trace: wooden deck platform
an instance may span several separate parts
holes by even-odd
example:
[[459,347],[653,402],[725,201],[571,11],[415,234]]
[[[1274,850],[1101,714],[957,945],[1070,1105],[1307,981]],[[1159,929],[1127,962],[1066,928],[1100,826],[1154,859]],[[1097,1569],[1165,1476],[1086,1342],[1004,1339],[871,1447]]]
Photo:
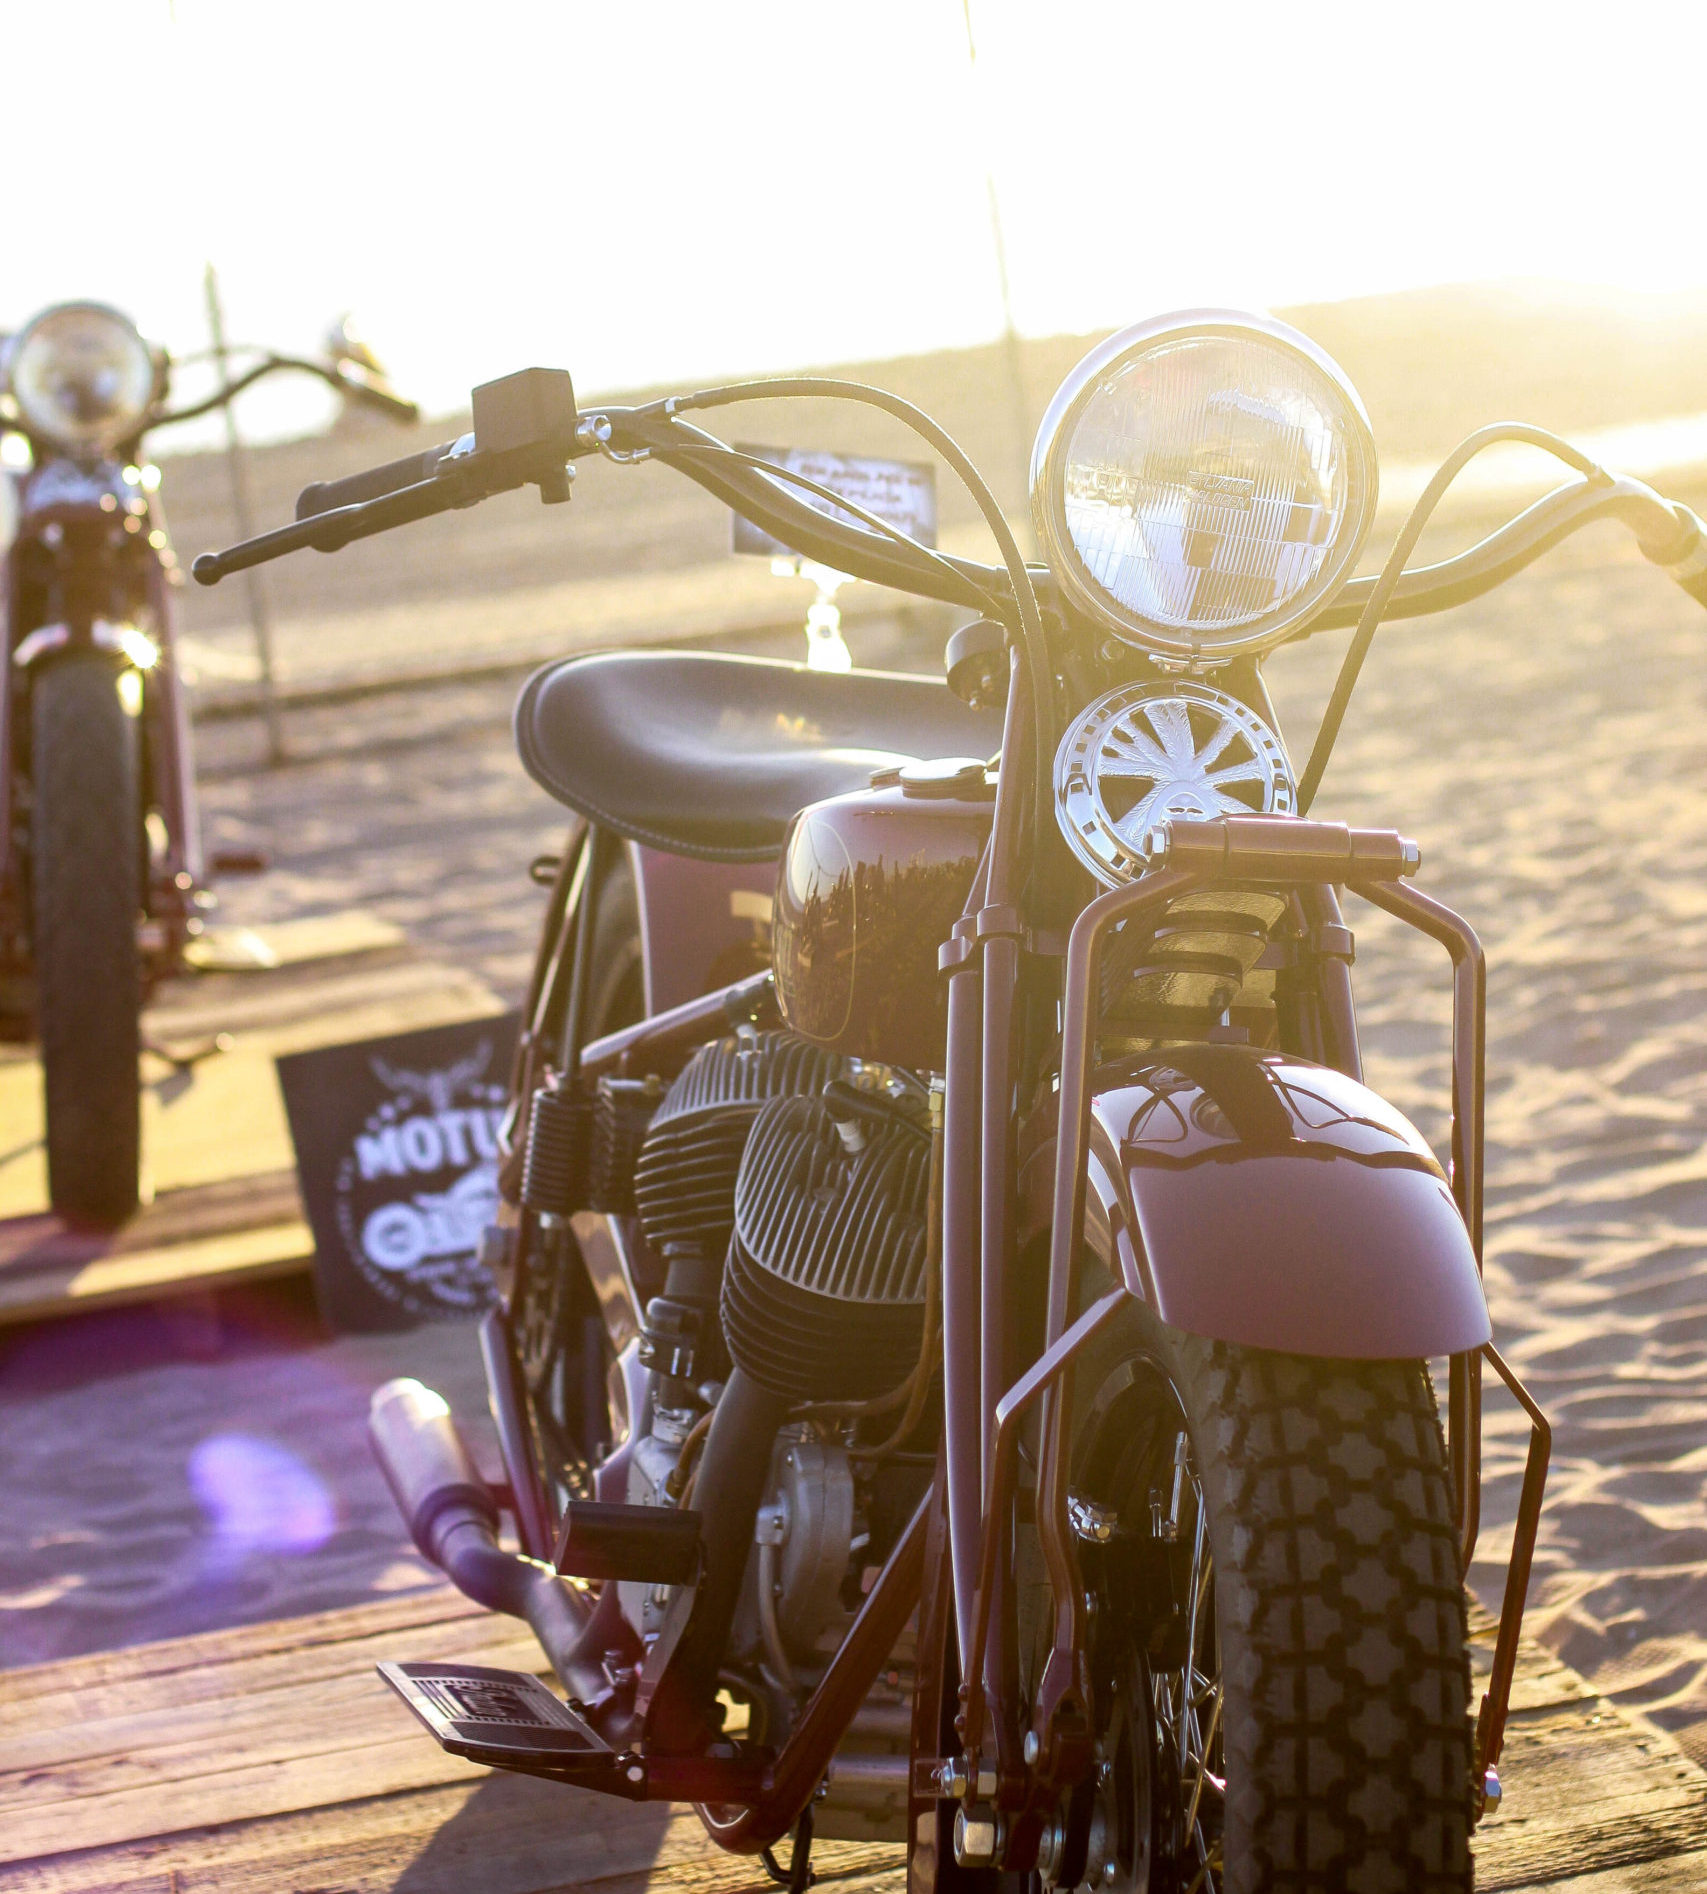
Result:
[[416,955],[391,925],[360,911],[213,934],[194,950],[203,970],[166,988],[146,1016],[143,1073],[144,1165],[153,1200],[121,1231],[103,1238],[69,1230],[48,1211],[39,1065],[28,1048],[0,1051],[0,1325],[99,1305],[193,1292],[307,1269],[314,1253],[295,1185],[293,1148],[272,1062],[278,1054],[497,1013],[502,1004],[481,981]]
[[[619,1802],[521,1778],[493,1775],[443,1755],[372,1672],[378,1658],[446,1658],[523,1667],[538,1656],[521,1627],[489,1617],[444,1591],[0,1674],[0,1884],[11,1894],[85,1894],[118,1889],[165,1894],[544,1894],[545,1890],[596,1889],[608,1894],[679,1888],[738,1894],[768,1885],[758,1863],[717,1853],[687,1810]],[[1523,1654],[1504,1769],[1507,1803],[1478,1836],[1479,1888],[1609,1894],[1614,1890],[1698,1890],[1707,1885],[1707,1777],[1657,1733],[1622,1715],[1565,1666],[1531,1646]],[[861,1894],[895,1894],[904,1880],[898,1849],[826,1844],[814,1856],[824,1882]],[[1492,1629],[1480,1620],[1477,1645],[1484,1667]]]

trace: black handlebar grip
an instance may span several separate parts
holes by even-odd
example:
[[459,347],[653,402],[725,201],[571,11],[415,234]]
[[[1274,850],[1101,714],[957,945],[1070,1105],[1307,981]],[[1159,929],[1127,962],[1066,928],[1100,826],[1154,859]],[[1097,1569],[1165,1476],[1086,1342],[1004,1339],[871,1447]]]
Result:
[[431,479],[439,462],[456,443],[448,442],[416,454],[333,481],[311,483],[300,492],[295,505],[295,518],[300,521],[349,505],[366,502]]

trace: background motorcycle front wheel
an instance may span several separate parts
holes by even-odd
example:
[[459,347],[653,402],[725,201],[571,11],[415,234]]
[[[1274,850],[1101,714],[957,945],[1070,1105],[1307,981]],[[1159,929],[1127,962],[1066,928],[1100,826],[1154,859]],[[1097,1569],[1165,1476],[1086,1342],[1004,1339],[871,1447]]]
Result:
[[1443,1894],[1471,1886],[1469,1685],[1465,1624],[1445,1449],[1424,1363],[1341,1361],[1280,1355],[1185,1337],[1140,1310],[1122,1338],[1083,1370],[1075,1415],[1073,1490],[1112,1509],[1125,1533],[1150,1541],[1155,1519],[1173,1527],[1176,1615],[1167,1625],[1133,1607],[1129,1580],[1146,1569],[1111,1561],[1104,1591],[1094,1621],[1097,1716],[1104,1740],[1089,1870],[1096,1890],[1199,1889],[1221,1894],[1304,1888],[1353,1894]]
[[137,940],[141,857],[137,723],[120,698],[118,670],[110,658],[92,653],[63,657],[32,678],[32,867],[33,945],[44,1090],[50,1200],[59,1215],[86,1224],[109,1227],[123,1221],[137,1205],[140,1153],[138,1081],[140,980]]

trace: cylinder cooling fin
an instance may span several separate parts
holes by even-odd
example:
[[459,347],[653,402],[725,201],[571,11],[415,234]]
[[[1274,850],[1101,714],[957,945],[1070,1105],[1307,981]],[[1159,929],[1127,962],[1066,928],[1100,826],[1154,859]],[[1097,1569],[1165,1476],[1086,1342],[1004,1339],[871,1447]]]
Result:
[[634,1172],[633,1198],[646,1242],[661,1259],[677,1246],[692,1245],[713,1263],[721,1263],[732,1234],[736,1180],[748,1134],[764,1105],[779,1098],[816,1093],[846,1070],[846,1061],[784,1031],[746,1032],[709,1043],[694,1054],[652,1115]]
[[723,1281],[722,1320],[731,1357],[754,1382],[795,1402],[871,1399],[899,1385],[916,1365],[921,1348],[926,1291],[929,1144],[909,1126],[866,1127],[857,1150],[850,1150],[827,1106],[816,1097],[793,1097],[767,1104],[752,1127],[735,1192],[735,1232]]

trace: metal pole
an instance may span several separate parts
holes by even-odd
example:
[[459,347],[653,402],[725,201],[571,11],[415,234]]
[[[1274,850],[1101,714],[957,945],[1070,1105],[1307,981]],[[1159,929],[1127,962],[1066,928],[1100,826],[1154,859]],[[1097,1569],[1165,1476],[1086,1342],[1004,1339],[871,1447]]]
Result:
[[[1021,343],[1013,315],[1004,232],[989,137],[984,140],[986,193],[1004,329],[1003,336],[1009,386],[1010,414],[1022,493],[1028,486],[1032,429]],[[962,11],[975,100],[977,92],[977,57],[970,0],[962,0]]]
[[[278,766],[286,756],[275,686],[270,608],[262,573],[251,567],[244,574],[252,631],[258,665],[261,701],[269,766]],[[246,456],[233,406],[228,402],[223,409],[227,439],[227,460],[233,517],[239,541],[254,536],[249,494]],[[216,270],[210,261],[205,267],[204,286],[210,337],[221,389],[229,387],[227,342]]]

